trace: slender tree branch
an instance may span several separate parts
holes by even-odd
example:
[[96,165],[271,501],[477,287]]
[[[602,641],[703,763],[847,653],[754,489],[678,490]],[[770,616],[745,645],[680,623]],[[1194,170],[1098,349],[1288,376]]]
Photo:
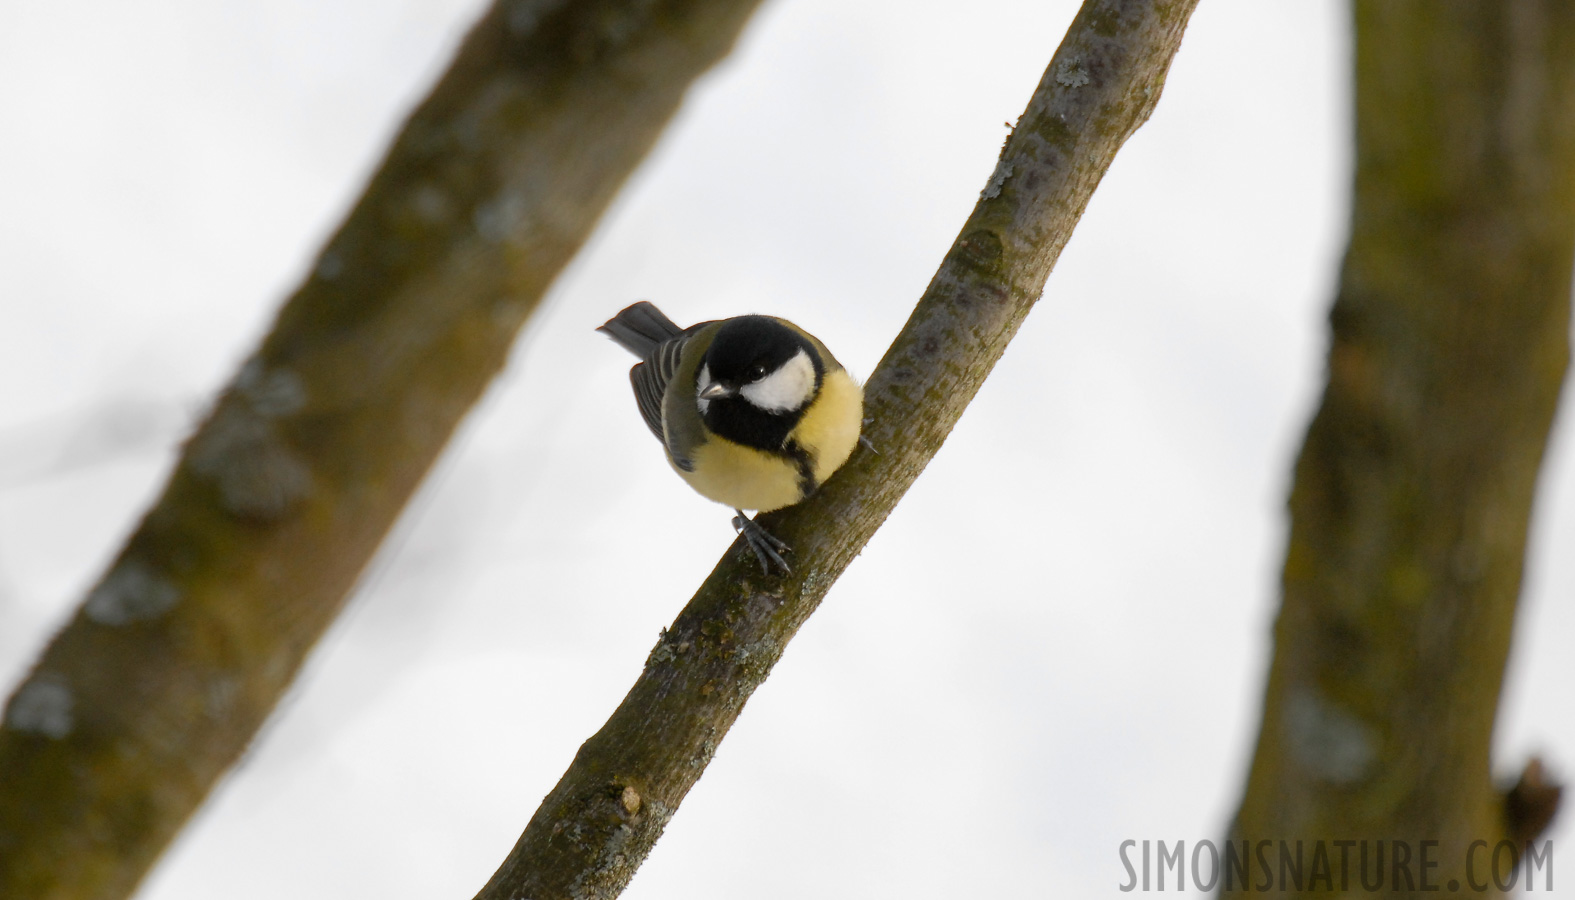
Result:
[[622,891],[699,775],[750,695],[767,675],[785,646],[940,447],[1043,289],[1048,273],[1116,152],[1152,111],[1196,0],[1090,0],[1084,4],[1007,143],[976,207],[909,320],[866,385],[868,436],[880,454],[861,451],[809,501],[767,517],[772,531],[795,546],[795,574],[782,580],[763,577],[742,541],[737,542],[655,647],[639,680],[602,729],[582,746],[568,770],[536,812],[512,852],[478,896],[479,900],[612,898]]
[[68,625],[53,640],[9,702],[0,734],[0,896],[12,900],[123,899],[251,739],[351,590],[359,574],[455,427],[504,362],[520,327],[677,108],[689,84],[728,51],[759,0],[501,0],[475,25],[447,74],[409,120],[368,188],[264,340],[191,440],[164,493]]
[[1554,0],[1485,4],[1464,0],[1358,0],[1356,10],[1356,170],[1351,239],[1333,309],[1327,387],[1297,462],[1275,650],[1258,746],[1234,833],[1249,840],[1373,840],[1434,841],[1432,885],[1470,885],[1469,843],[1532,833],[1558,798],[1536,767],[1508,811],[1491,778],[1491,739],[1515,615],[1536,480],[1568,362],[1572,263],[1575,259],[1575,4]]

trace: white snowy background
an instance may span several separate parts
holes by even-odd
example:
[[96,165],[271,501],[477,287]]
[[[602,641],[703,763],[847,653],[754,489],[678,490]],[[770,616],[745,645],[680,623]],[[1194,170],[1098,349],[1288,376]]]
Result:
[[[1267,661],[1290,467],[1321,383],[1325,317],[1343,244],[1349,172],[1348,23],[1343,3],[1208,0],[1197,11],[1157,112],[1117,158],[1025,327],[941,453],[828,598],[748,707],[625,896],[633,899],[1117,896],[1122,839],[1218,839],[1240,795]],[[630,359],[591,329],[633,298],[654,299],[680,323],[756,310],[787,316],[819,334],[855,372],[867,375],[913,305],[990,173],[999,147],[1077,8],[1071,0],[769,0],[729,61],[706,78],[528,329],[509,368],[474,412],[276,716],[145,883],[143,900],[470,898],[502,859],[539,800],[633,682],[651,646],[731,540],[727,511],[696,498],[669,470],[638,418],[625,378]],[[294,0],[272,3],[86,0],[0,5],[0,673],[7,692],[158,492],[183,435],[258,338],[481,6],[480,0]],[[1567,774],[1575,765],[1572,592],[1575,495],[1567,408],[1544,475],[1522,612],[1497,743],[1505,775],[1539,750]]]

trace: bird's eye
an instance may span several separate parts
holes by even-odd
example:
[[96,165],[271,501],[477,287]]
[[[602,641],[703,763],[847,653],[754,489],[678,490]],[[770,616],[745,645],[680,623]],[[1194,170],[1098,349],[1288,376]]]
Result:
[[767,373],[767,369],[765,365],[761,364],[756,364],[748,370],[748,376],[751,381],[758,380],[764,377]]

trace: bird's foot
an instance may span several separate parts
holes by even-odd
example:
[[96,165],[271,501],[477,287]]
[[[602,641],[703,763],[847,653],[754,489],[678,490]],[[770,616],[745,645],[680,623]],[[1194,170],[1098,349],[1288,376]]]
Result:
[[747,517],[742,510],[734,510],[737,514],[732,521],[734,529],[742,535],[760,563],[764,574],[770,575],[772,566],[779,567],[783,574],[791,574],[791,569],[781,554],[791,552],[791,546],[768,532],[764,527]]
[[[858,443],[862,445],[872,453],[880,456],[879,452],[871,441],[865,435],[861,433],[858,438]],[[861,428],[869,425],[874,421],[874,417],[864,417],[861,422]]]

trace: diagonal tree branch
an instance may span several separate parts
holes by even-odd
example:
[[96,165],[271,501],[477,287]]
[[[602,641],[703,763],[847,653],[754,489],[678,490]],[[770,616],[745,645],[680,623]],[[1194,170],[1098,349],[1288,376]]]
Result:
[[361,199],[255,353],[190,442],[164,493],[71,621],[53,640],[7,705],[0,741],[0,898],[124,898],[263,723],[452,431],[503,364],[518,330],[677,108],[692,81],[728,52],[758,0],[501,0],[475,25],[447,74],[411,117]]
[[1007,143],[978,204],[913,313],[866,386],[868,434],[880,455],[861,450],[816,496],[768,518],[770,529],[796,547],[796,574],[780,580],[763,577],[740,539],[656,645],[639,680],[602,729],[586,742],[477,900],[612,898],[626,886],[756,687],[764,680],[785,646],[937,451],[1039,296],[1055,261],[1116,152],[1152,111],[1196,0],[1089,0],[1083,5]]

